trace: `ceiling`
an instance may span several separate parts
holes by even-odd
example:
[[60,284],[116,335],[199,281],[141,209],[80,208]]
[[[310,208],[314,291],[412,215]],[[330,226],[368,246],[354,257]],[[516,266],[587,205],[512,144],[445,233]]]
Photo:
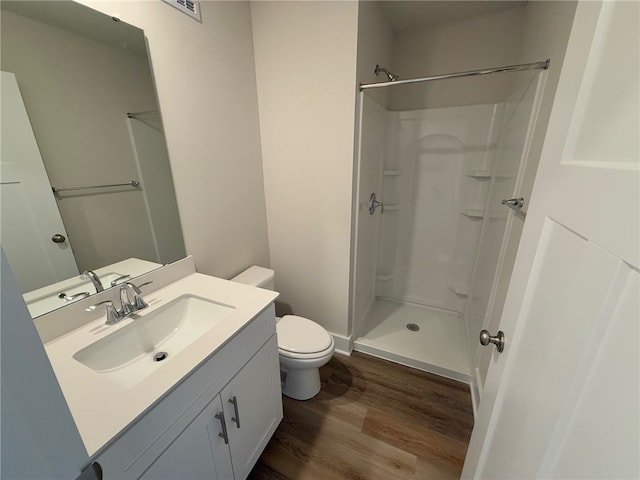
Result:
[[139,55],[147,55],[143,31],[121,21],[115,21],[110,17],[72,1],[52,1],[48,0],[32,1],[12,1],[2,0],[0,4],[2,10],[6,10],[28,18],[90,38],[96,41],[129,50]]
[[380,1],[379,4],[393,31],[398,31],[464,19],[511,8],[524,6],[527,2],[523,0],[518,1],[504,0],[493,1],[477,0],[466,0],[462,1],[452,0],[439,1],[429,0],[420,0],[408,1],[400,0],[398,1]]

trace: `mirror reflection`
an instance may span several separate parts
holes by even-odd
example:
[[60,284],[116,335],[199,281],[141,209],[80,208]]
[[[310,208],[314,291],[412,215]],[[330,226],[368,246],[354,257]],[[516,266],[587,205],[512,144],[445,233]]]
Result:
[[2,119],[0,170],[1,194],[1,243],[34,317],[136,276],[185,256],[185,251],[162,126],[143,31],[73,2],[22,1],[3,1],[1,20]]

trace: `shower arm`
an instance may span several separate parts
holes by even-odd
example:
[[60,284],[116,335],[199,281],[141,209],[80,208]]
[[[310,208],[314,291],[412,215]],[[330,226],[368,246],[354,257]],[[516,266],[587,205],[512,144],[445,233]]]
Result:
[[396,81],[399,77],[399,76],[394,74],[387,69],[378,65],[375,66],[374,72],[376,76],[379,76],[379,72],[384,72],[388,79],[388,81],[392,82]]

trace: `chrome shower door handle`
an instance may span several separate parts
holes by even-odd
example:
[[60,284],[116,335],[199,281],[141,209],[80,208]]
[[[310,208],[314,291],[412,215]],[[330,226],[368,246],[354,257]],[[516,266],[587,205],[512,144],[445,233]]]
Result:
[[504,199],[501,201],[502,205],[505,205],[515,210],[521,210],[524,205],[524,198],[522,197],[518,197],[520,198]]
[[381,207],[381,212],[384,213],[384,206],[382,202],[377,201],[376,197],[375,192],[371,194],[369,200],[368,209],[369,207],[369,214],[372,215],[374,214],[375,210],[378,206]]

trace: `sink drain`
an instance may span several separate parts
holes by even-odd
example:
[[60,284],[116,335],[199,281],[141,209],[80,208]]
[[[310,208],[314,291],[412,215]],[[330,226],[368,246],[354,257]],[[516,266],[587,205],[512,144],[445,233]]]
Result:
[[153,358],[154,361],[159,362],[164,360],[168,357],[168,353],[166,352],[159,352],[155,354]]
[[420,329],[420,328],[417,324],[411,323],[406,324],[406,326],[407,329],[413,332],[419,331]]

